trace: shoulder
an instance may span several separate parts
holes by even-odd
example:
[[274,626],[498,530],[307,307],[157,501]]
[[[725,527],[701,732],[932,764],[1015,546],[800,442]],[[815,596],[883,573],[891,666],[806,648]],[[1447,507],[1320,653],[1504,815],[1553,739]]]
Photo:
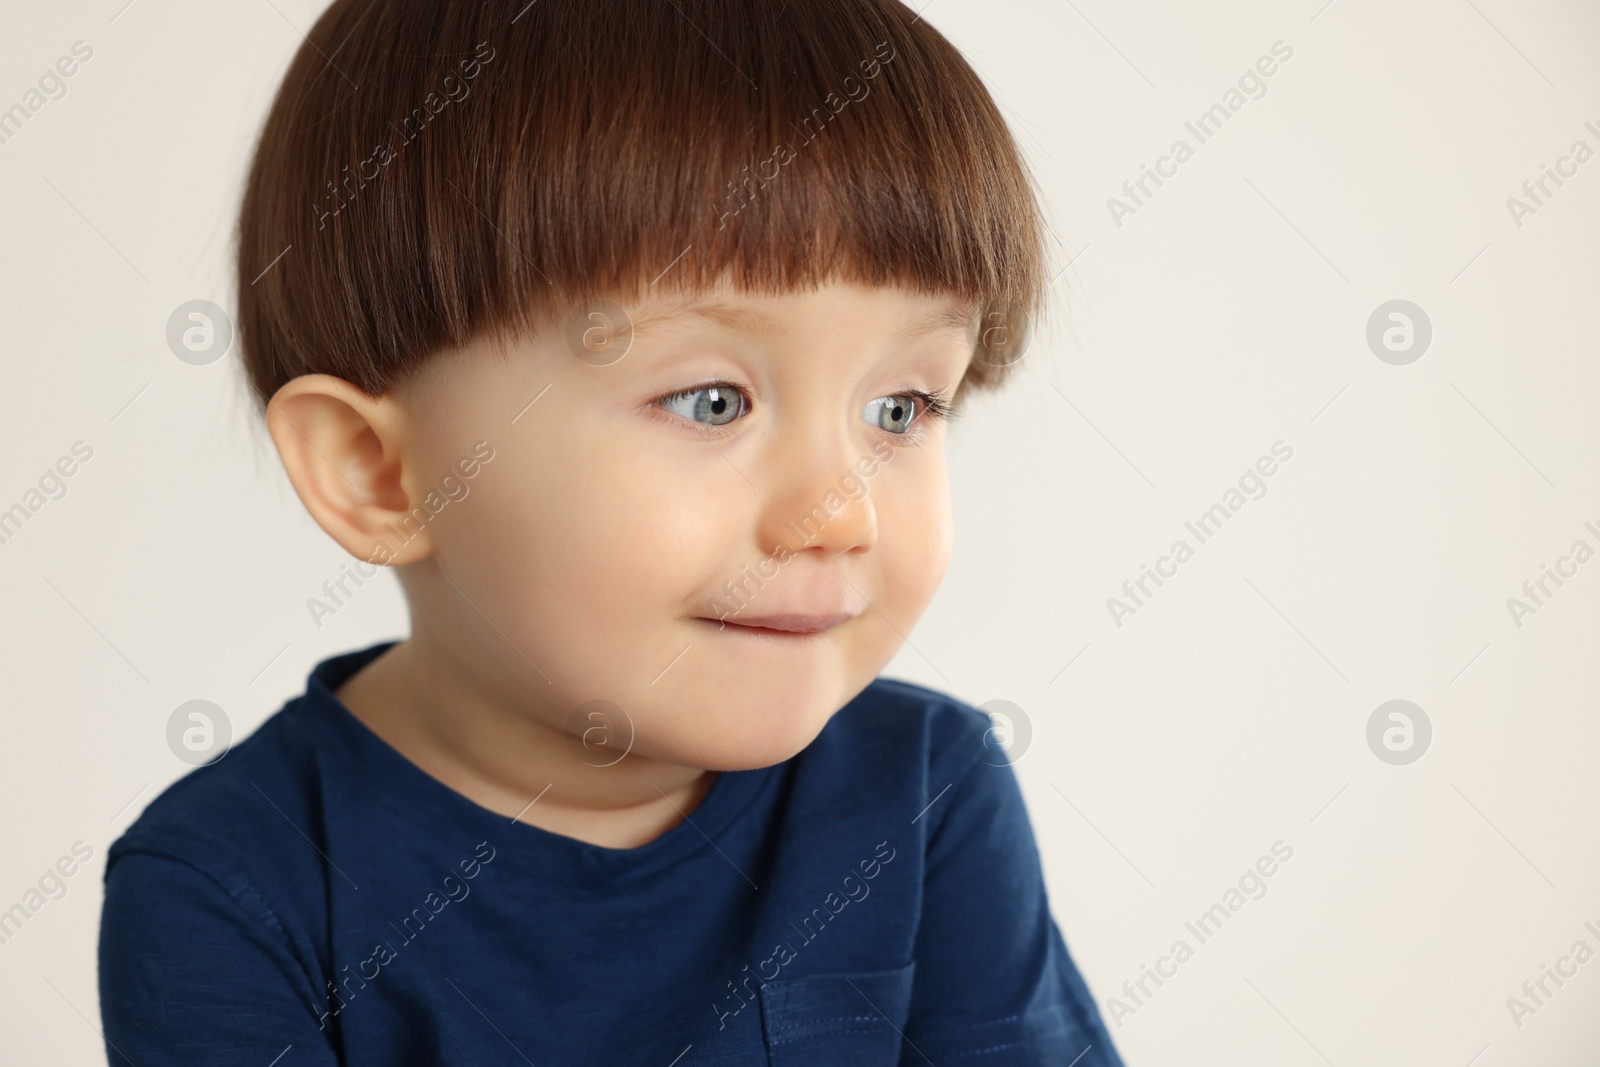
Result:
[[[107,850],[96,960],[105,1039],[147,1063],[214,1062],[219,1039],[243,1048],[242,1040],[293,1042],[297,1054],[318,1055],[303,1037],[317,1023],[322,981],[331,964],[327,876],[318,853],[330,847],[322,822],[315,754],[321,739],[292,700],[214,762],[191,770],[165,788]],[[181,1023],[173,1012],[151,1014],[152,991],[167,1003],[213,1005],[204,1035]],[[318,1063],[333,1061],[325,1049]]]
[[875,679],[842,710],[840,715],[857,728],[888,727],[902,731],[912,729],[925,734],[934,742],[951,743],[977,742],[993,724],[989,714],[965,701],[932,688],[907,681],[880,676]]
[[315,856],[300,838],[300,827],[310,830],[316,819],[316,742],[300,708],[302,698],[293,699],[267,718],[253,733],[232,745],[220,759],[187,772],[160,792],[108,850],[105,874],[108,885],[121,860],[137,853],[183,862],[234,890],[242,881],[258,882],[269,872],[281,872],[305,859],[301,852]]
[[813,745],[836,752],[847,751],[879,773],[892,767],[902,775],[914,769],[921,778],[942,784],[958,779],[984,758],[1004,760],[1002,751],[994,747],[994,720],[986,712],[958,698],[929,687],[898,679],[878,677],[836,713]]

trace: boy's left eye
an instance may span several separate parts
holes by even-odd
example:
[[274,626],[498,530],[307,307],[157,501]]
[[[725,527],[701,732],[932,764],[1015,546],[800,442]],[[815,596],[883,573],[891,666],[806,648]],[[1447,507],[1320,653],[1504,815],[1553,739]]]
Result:
[[878,398],[870,402],[863,410],[863,420],[891,433],[904,434],[910,430],[912,422],[922,413],[921,400],[913,393]]

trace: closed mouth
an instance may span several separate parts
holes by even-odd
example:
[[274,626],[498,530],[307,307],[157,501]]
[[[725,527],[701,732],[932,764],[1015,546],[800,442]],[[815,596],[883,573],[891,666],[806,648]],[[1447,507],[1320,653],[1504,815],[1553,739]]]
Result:
[[697,617],[698,621],[714,624],[717,628],[756,635],[790,638],[812,637],[826,632],[855,616],[847,614],[837,614],[824,616],[772,616],[740,620],[729,617],[718,619]]

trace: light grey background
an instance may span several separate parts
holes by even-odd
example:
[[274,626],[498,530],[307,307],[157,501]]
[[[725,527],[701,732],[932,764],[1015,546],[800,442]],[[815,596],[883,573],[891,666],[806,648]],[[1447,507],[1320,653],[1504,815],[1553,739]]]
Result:
[[[1184,938],[1196,952],[1113,1030],[1129,1064],[1540,1065],[1586,1064],[1600,1038],[1600,960],[1589,961],[1518,1027],[1506,1002],[1580,939],[1600,951],[1600,860],[1595,849],[1600,559],[1588,562],[1518,627],[1506,602],[1580,539],[1600,551],[1600,379],[1594,307],[1600,272],[1600,159],[1591,160],[1518,227],[1506,202],[1581,139],[1600,151],[1600,9],[1579,0],[1137,4],[1092,0],[935,0],[924,15],[961,46],[1009,115],[1048,197],[1062,329],[1037,339],[1013,388],[976,406],[951,437],[958,548],[945,585],[889,671],[977,703],[1009,699],[1029,717],[1033,739],[1016,757],[1060,925],[1109,1022],[1121,987]],[[220,704],[240,738],[293,694],[317,659],[404,632],[402,601],[389,575],[316,627],[305,603],[347,558],[302,512],[247,404],[234,360],[192,367],[165,347],[168,314],[193,298],[231,306],[228,245],[247,155],[277,82],[322,0],[11,4],[0,44],[0,107],[10,106],[78,39],[95,54],[0,152],[4,390],[0,394],[0,508],[10,507],[80,438],[94,455],[0,552],[2,910],[81,839],[95,856],[0,952],[0,1042],[6,1062],[101,1063],[94,955],[104,849],[162,788],[189,769],[166,746],[169,714],[195,698]],[[1432,346],[1409,366],[1382,362],[1366,344],[1368,316],[1394,298],[1415,302],[1432,321]],[[1368,718],[1393,698],[1424,708],[1434,733],[1422,759],[1392,766],[1367,747]],[[1294,454],[1206,545],[1184,529],[1280,439]],[[1207,144],[1184,129],[1280,39],[1294,54]],[[1281,838],[1294,856],[1203,945],[1187,929]],[[1196,554],[1119,628],[1105,603],[1182,536]],[[1182,136],[1196,154],[1120,227],[1106,201]]]

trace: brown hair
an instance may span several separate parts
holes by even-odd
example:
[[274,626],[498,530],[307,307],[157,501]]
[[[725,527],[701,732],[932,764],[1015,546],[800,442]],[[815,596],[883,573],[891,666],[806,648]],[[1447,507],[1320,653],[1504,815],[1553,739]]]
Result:
[[995,104],[973,70],[943,36],[896,0],[335,0],[310,31],[276,94],[249,171],[237,232],[239,338],[251,384],[263,402],[292,377],[321,371],[381,396],[430,354],[485,334],[535,329],[597,295],[640,292],[658,280],[685,291],[709,287],[726,275],[742,291],[780,292],[833,278],[958,296],[980,312],[983,329],[962,387],[996,385],[1021,349],[1020,333],[1046,309],[1044,228],[1027,168]]

